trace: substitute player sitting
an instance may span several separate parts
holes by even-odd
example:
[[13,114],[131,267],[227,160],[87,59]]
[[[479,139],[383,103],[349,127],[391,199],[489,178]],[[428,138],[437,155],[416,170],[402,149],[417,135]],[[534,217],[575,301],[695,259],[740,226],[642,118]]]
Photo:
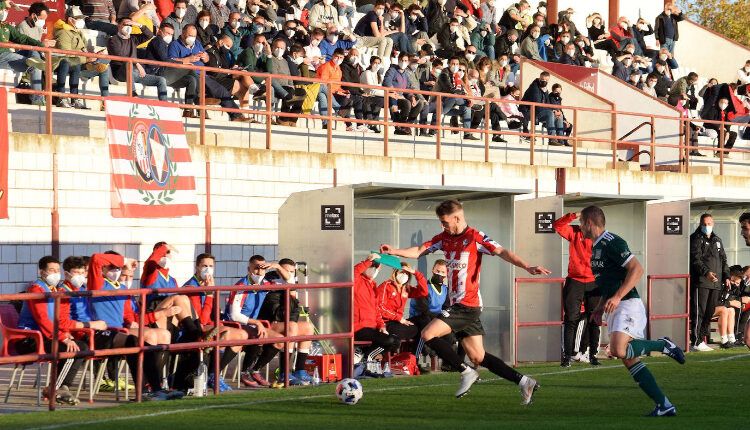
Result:
[[642,266],[629,249],[627,243],[620,237],[607,231],[604,212],[598,206],[590,206],[581,211],[581,228],[584,235],[593,241],[591,263],[592,270],[602,294],[599,306],[593,313],[592,317],[599,323],[602,318],[602,312],[605,312],[610,336],[610,354],[621,359],[638,385],[657,404],[649,416],[676,416],[676,408],[661,391],[651,373],[639,357],[650,352],[661,352],[681,364],[685,362],[684,352],[667,337],[655,341],[644,339],[647,318],[645,308],[635,287],[643,274]]
[[475,369],[465,365],[459,356],[442,336],[455,332],[468,356],[474,365],[482,365],[497,375],[515,383],[520,387],[523,406],[531,403],[534,391],[538,388],[537,382],[533,379],[517,372],[500,359],[484,350],[483,340],[484,330],[480,319],[482,308],[482,303],[479,291],[479,279],[483,255],[493,255],[527,271],[533,275],[546,275],[551,272],[544,267],[529,265],[518,256],[501,246],[485,234],[467,225],[462,204],[454,200],[441,202],[435,210],[443,228],[442,232],[420,246],[403,249],[395,249],[388,245],[381,245],[381,252],[408,258],[416,258],[442,250],[448,263],[448,283],[450,291],[449,297],[451,306],[443,311],[439,317],[431,321],[421,334],[427,346],[436,351],[442,359],[461,371],[461,384],[455,396],[459,398],[467,394],[480,375]]

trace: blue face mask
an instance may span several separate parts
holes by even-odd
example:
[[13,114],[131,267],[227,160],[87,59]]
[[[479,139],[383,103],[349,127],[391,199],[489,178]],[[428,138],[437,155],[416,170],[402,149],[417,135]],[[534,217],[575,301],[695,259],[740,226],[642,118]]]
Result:
[[712,234],[713,226],[707,226],[703,225],[702,227],[701,225],[701,230],[706,236],[710,236]]

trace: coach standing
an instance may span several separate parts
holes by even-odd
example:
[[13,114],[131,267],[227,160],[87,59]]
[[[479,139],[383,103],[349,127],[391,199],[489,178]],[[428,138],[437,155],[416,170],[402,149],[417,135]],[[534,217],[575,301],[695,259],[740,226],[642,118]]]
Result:
[[729,284],[729,270],[726,254],[721,239],[713,233],[714,221],[710,214],[702,214],[700,220],[700,225],[690,237],[691,302],[690,306],[691,326],[691,349],[695,351],[712,351],[703,338],[709,338],[710,321],[713,315],[722,286]]
[[[579,218],[577,213],[568,213],[554,222],[553,227],[560,236],[569,242],[569,257],[568,274],[563,291],[564,313],[563,355],[561,361],[561,367],[569,367],[580,316],[581,303],[585,298],[585,306],[587,315],[596,308],[601,296],[591,269],[592,241],[584,236],[579,226],[571,226],[570,223]],[[598,324],[587,319],[586,324],[589,336],[589,351],[590,363],[595,366],[600,364],[596,357],[598,349],[600,332]]]

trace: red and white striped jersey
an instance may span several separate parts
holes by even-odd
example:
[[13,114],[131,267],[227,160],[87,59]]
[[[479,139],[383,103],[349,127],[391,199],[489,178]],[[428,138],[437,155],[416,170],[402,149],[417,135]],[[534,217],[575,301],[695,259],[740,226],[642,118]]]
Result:
[[482,307],[482,302],[479,288],[482,254],[490,255],[502,248],[499,244],[482,232],[468,226],[463,233],[454,236],[444,231],[423,244],[430,254],[440,250],[444,252],[448,267],[448,275],[447,279],[450,292],[449,297],[451,305],[458,303],[470,307]]

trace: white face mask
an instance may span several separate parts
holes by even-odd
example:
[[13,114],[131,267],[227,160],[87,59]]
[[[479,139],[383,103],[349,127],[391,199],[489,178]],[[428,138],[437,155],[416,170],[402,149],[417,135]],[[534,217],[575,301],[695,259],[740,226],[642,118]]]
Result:
[[460,79],[463,79],[465,73],[463,72],[465,71],[459,71],[458,74],[457,74]]
[[227,2],[227,0],[220,0],[219,3],[220,6],[225,6]]
[[384,9],[375,9],[375,12],[378,17],[379,17],[383,16],[384,12]]
[[334,59],[334,64],[338,66],[342,65],[343,59],[336,59],[335,61]]
[[133,280],[131,279],[124,282],[123,281],[123,285],[125,285],[126,289],[131,289],[131,288],[133,284]]
[[0,22],[2,22],[6,21],[7,17],[8,17],[8,13],[7,9],[3,9],[5,10],[0,11]]
[[61,274],[59,273],[52,273],[45,276],[44,279],[48,286],[55,286],[60,283],[61,278]]
[[255,284],[261,284],[259,283],[263,280],[264,276],[252,274],[250,277],[254,285]]
[[358,64],[359,60],[360,59],[356,56],[352,56],[348,58],[348,62],[353,65],[354,65]]
[[158,265],[163,268],[166,269],[167,269],[170,267],[171,259],[165,256],[158,261]]
[[402,70],[404,70],[408,67],[409,63],[407,62],[400,62],[399,64],[399,68]]
[[648,84],[647,84],[649,88],[654,88],[656,84],[656,81],[650,81],[652,82],[648,82]]
[[459,16],[457,17],[456,18],[456,19],[460,25],[463,21],[463,17]]
[[301,8],[305,6],[307,4],[307,0],[297,0],[297,3],[300,7]]
[[327,38],[330,44],[335,45],[338,41],[338,36],[336,35],[328,35]]
[[262,51],[264,45],[260,43],[258,43],[254,45],[254,51],[257,53],[261,52],[261,49]]
[[625,30],[627,30],[629,27],[628,23],[624,22],[620,24],[620,27]]
[[665,61],[668,59],[668,55],[666,54],[660,54],[659,57],[660,60]]
[[106,272],[105,277],[112,282],[117,282],[120,277],[121,273],[121,269],[113,269]]
[[568,37],[564,37],[561,39],[564,44],[567,44],[570,40],[570,38]]
[[237,29],[240,27],[240,22],[238,21],[234,21],[230,24],[232,28],[236,30]]
[[457,65],[454,65],[450,66],[450,71],[455,74],[456,73],[459,71],[459,66]]
[[182,8],[178,8],[180,9],[175,9],[175,15],[179,18],[181,19],[182,18],[186,15],[186,9]]
[[632,60],[628,59],[627,59],[623,61],[623,65],[626,67],[630,67],[632,63]]
[[45,21],[38,18],[37,18],[34,24],[36,28],[44,28],[45,26]]
[[299,65],[303,63],[304,61],[304,57],[300,57],[302,56],[294,58],[294,60],[295,64]]
[[437,0],[439,5],[442,6],[444,6],[445,5],[447,0]]
[[407,283],[409,279],[409,275],[404,273],[399,273],[396,277],[396,281],[401,285],[403,285]]
[[566,52],[568,56],[573,57],[575,56],[575,51],[573,50]]
[[366,269],[364,273],[365,275],[366,276],[371,279],[375,279],[377,276],[379,272],[379,268],[371,267],[370,267]]
[[201,269],[200,274],[201,279],[206,280],[209,278],[207,277],[212,277],[214,273],[214,268],[212,267],[205,267]]
[[75,22],[75,28],[77,29],[81,29],[85,28],[85,21],[82,19],[77,19]]
[[314,47],[318,47],[320,43],[320,40],[318,39],[312,39],[311,42],[311,46]]
[[465,56],[466,59],[471,62],[472,61],[475,59],[476,55],[477,54],[467,53]]
[[399,12],[391,12],[391,18],[393,19],[397,19],[399,16],[400,15]]
[[330,6],[333,2],[333,0],[323,0],[323,2],[326,6]]
[[440,68],[436,68],[434,71],[434,75],[437,76],[438,76],[442,73],[442,69]]
[[277,58],[282,58],[283,55],[285,51],[285,49],[281,48],[276,48],[274,51],[274,56]]
[[473,86],[477,85],[478,81],[477,79],[470,79],[469,82],[469,84]]
[[162,36],[162,38],[165,43],[169,44],[171,43],[173,39],[173,35],[166,35]]
[[84,285],[85,285],[87,280],[85,275],[72,275],[70,279],[70,283],[74,286],[79,289]]
[[295,30],[291,29],[287,29],[286,31],[285,29],[285,34],[290,38],[294,36],[296,32]]
[[579,42],[578,44],[579,48],[582,48],[580,49],[584,48],[585,44],[585,42]]
[[500,66],[502,67],[506,67],[508,63],[508,61],[507,60],[504,60],[500,61]]
[[726,110],[728,107],[729,106],[728,103],[721,103],[718,105],[721,110]]
[[129,38],[132,32],[132,27],[130,26],[124,26],[120,31],[120,35],[124,38]]
[[249,9],[252,14],[257,14],[259,10],[259,6],[257,5],[251,5]]
[[195,44],[196,38],[197,37],[191,36],[190,37],[186,37],[185,42],[187,46],[192,46]]
[[199,22],[199,26],[203,29],[205,30],[208,26],[210,23],[210,21],[208,20],[200,20]]
[[378,72],[381,66],[379,65],[381,64],[374,64],[373,66],[372,64],[371,70],[376,73]]

